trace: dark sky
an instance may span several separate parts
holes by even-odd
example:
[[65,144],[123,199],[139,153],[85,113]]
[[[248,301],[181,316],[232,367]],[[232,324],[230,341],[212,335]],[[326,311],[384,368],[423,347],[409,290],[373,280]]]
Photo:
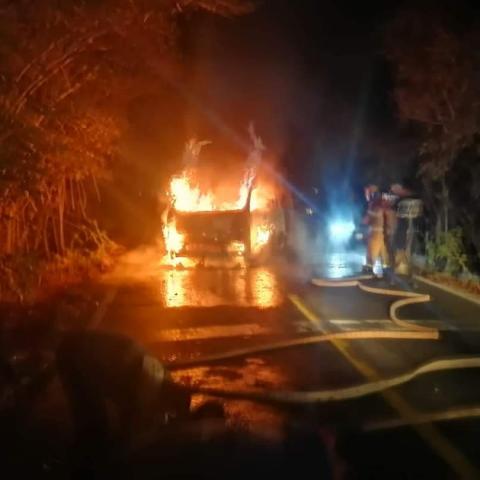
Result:
[[[224,19],[207,15],[198,15],[190,19],[184,45],[186,76],[189,88],[205,107],[219,115],[221,121],[237,131],[243,132],[250,119],[254,120],[258,131],[290,172],[300,180],[299,168],[305,171],[318,170],[327,164],[344,165],[346,157],[356,156],[357,144],[363,142],[364,135],[375,135],[379,129],[385,135],[393,135],[395,123],[390,93],[389,73],[382,55],[381,35],[384,19],[391,16],[393,7],[400,2],[385,2],[381,10],[362,2],[303,0],[266,0],[254,14],[235,19]],[[205,135],[215,135],[201,114],[193,113],[189,123],[190,132],[206,131]]]
[[[414,136],[397,122],[392,95],[392,80],[389,66],[384,57],[382,41],[385,26],[398,10],[413,4],[418,9],[419,2],[396,0],[379,2],[336,0],[264,0],[254,14],[228,19],[202,13],[190,14],[183,22],[180,41],[183,76],[181,89],[189,100],[184,121],[186,138],[193,135],[210,139],[221,152],[220,157],[227,151],[233,156],[238,136],[245,138],[247,124],[252,120],[273,156],[282,165],[290,179],[302,187],[349,184],[370,168],[386,172],[384,182],[399,180],[398,176],[410,168],[415,152]],[[463,22],[471,16],[464,5],[478,3],[459,1],[449,3],[448,15]],[[438,2],[422,2],[425,7],[438,9]],[[166,132],[172,122],[168,115],[163,122]],[[177,135],[174,142],[181,144]]]

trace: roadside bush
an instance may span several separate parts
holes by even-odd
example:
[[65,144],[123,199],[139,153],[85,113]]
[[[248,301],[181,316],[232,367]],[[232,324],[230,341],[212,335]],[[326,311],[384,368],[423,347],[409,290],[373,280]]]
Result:
[[70,246],[61,254],[52,255],[48,258],[42,255],[32,253],[28,254],[22,253],[0,255],[0,301],[15,302],[27,302],[38,299],[41,295],[52,291],[60,287],[90,278],[112,267],[114,257],[120,250],[119,246],[114,242],[100,229],[95,221],[90,221],[88,225],[78,226],[78,232],[72,239]]
[[468,258],[463,239],[463,232],[461,228],[457,227],[446,232],[442,232],[433,240],[427,241],[426,249],[427,255],[427,264],[433,271],[442,272],[452,275],[456,275],[469,273],[468,262]]

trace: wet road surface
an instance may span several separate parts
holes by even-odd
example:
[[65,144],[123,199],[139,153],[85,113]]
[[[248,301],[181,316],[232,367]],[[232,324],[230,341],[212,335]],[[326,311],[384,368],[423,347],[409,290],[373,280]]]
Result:
[[[241,347],[250,347],[306,334],[369,329],[396,330],[388,319],[388,307],[393,298],[370,295],[355,288],[317,288],[308,283],[312,275],[339,278],[358,273],[364,258],[358,253],[333,253],[312,267],[277,261],[273,265],[254,268],[223,268],[167,269],[151,253],[128,256],[115,274],[106,281],[112,293],[111,302],[94,325],[97,329],[118,332],[133,337],[166,363],[192,359]],[[312,407],[303,405],[288,407],[233,400],[218,400],[225,408],[228,424],[236,429],[280,435],[292,417],[309,415],[318,426],[327,425],[338,430],[339,448],[351,471],[361,478],[453,478],[477,476],[477,448],[480,423],[475,419],[365,432],[364,428],[389,419],[402,419],[406,422],[418,413],[476,404],[480,398],[478,370],[431,374],[379,395]],[[480,349],[480,307],[424,284],[403,283],[403,287],[431,294],[433,300],[430,304],[405,308],[401,315],[423,325],[432,326],[442,331],[439,341],[385,340],[340,341],[249,356],[242,359],[182,370],[174,373],[176,379],[184,384],[237,390],[254,389],[279,390],[315,390],[344,387],[401,373],[433,358],[452,355],[477,353]],[[197,394],[193,403],[197,406],[207,399]]]

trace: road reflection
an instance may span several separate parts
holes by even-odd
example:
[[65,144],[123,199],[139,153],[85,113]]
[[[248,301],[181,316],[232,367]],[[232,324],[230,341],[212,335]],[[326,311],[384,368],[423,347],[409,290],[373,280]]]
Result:
[[[233,367],[218,366],[214,367],[199,367],[172,373],[175,380],[186,385],[192,385],[220,389],[228,391],[263,390],[280,390],[291,389],[292,385],[283,368],[260,358],[253,357],[247,359],[240,365]],[[230,427],[243,429],[255,429],[256,434],[263,429],[266,436],[276,431],[278,435],[283,427],[284,417],[281,412],[267,408],[263,405],[244,401],[229,400],[223,403],[227,421]],[[212,399],[199,393],[192,398],[192,407],[195,408]]]
[[353,251],[343,250],[345,251],[330,252],[323,257],[321,261],[316,264],[314,269],[316,275],[325,278],[335,279],[358,275],[361,271],[362,267],[365,262],[365,253],[361,251]]
[[247,269],[203,269],[167,270],[159,273],[160,286],[159,291],[160,300],[165,306],[170,308],[190,306],[205,307],[223,305],[231,305],[264,308],[271,308],[279,305],[283,300],[283,294],[277,274],[268,267]]
[[253,299],[253,306],[264,308],[270,308],[280,304],[280,290],[276,276],[270,271],[264,268],[250,270],[250,279],[249,286],[251,290],[251,294]]
[[178,307],[185,306],[187,303],[188,271],[168,271],[165,275],[164,303],[168,307]]

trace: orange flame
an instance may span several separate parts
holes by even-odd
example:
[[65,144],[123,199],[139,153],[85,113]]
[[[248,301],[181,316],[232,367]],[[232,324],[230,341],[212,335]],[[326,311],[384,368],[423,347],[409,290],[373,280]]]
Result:
[[171,221],[163,226],[163,234],[166,248],[167,252],[171,257],[180,252],[183,247],[184,243],[184,235],[177,231],[175,221]]
[[267,245],[270,239],[272,231],[271,226],[263,224],[261,225],[257,225],[252,227],[251,236],[251,243],[252,253],[256,254],[265,246]]
[[268,207],[269,202],[275,198],[275,194],[272,187],[263,183],[258,178],[255,185],[253,184],[256,176],[254,169],[249,169],[245,174],[242,182],[238,191],[238,196],[236,200],[232,201],[223,200],[211,190],[203,191],[195,180],[195,173],[193,169],[189,169],[184,171],[181,175],[173,177],[170,182],[169,189],[169,195],[172,199],[174,208],[179,211],[187,212],[239,210],[245,208],[248,199],[249,191],[252,190],[250,205],[250,211],[263,209]]
[[[247,207],[248,197],[251,191],[249,208],[250,212],[260,212],[268,208],[275,198],[275,191],[273,186],[262,181],[256,177],[255,169],[251,168],[246,170],[239,188],[236,200],[228,200],[208,189],[202,189],[196,179],[196,170],[190,167],[171,179],[168,193],[175,210],[183,212],[199,212],[240,210]],[[171,259],[170,263],[174,262],[175,257],[182,249],[185,243],[185,235],[178,232],[174,219],[165,223],[163,227],[163,233],[167,255]],[[257,253],[269,242],[273,228],[253,216],[252,220],[250,240],[252,253]],[[245,245],[241,246],[235,245],[234,253],[244,253]]]
[[182,172],[182,175],[173,177],[170,183],[170,190],[169,192],[176,210],[187,212],[210,211],[217,211],[238,210],[244,208],[246,204],[251,181],[245,180],[240,187],[238,197],[236,201],[222,201],[215,196],[212,191],[202,192],[199,186],[194,182],[194,172],[190,170]]

